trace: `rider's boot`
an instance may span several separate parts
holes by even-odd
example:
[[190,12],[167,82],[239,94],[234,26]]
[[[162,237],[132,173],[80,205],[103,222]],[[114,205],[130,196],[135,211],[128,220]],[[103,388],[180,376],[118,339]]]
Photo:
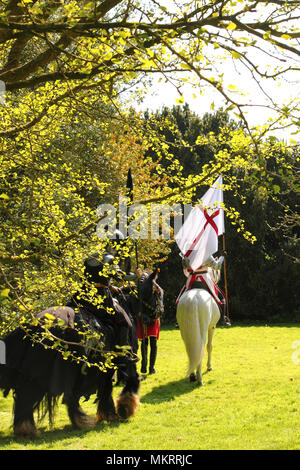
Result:
[[154,367],[156,361],[157,353],[157,341],[155,337],[150,337],[150,359],[149,370],[149,374],[154,374],[157,372]]
[[141,342],[141,352],[142,356],[141,371],[142,374],[146,374],[147,372],[147,357],[148,343],[148,339],[143,339]]
[[230,327],[231,325],[231,324],[226,314],[226,304],[224,301],[222,304],[222,307],[220,308],[221,312],[220,325],[224,327]]

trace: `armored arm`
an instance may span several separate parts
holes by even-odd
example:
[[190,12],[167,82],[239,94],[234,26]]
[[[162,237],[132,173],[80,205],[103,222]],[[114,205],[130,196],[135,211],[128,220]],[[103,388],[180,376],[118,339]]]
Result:
[[220,256],[217,260],[211,255],[206,261],[204,264],[214,269],[219,270],[221,269],[224,259],[224,256]]

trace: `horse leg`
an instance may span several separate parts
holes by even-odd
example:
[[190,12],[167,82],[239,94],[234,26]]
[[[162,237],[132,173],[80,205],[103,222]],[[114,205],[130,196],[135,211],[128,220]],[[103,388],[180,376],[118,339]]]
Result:
[[110,372],[102,373],[101,376],[100,383],[98,387],[97,398],[98,403],[97,414],[97,421],[105,420],[108,421],[116,421],[118,418],[116,411],[114,402],[112,396],[113,384],[112,380],[114,371],[108,371]]
[[196,373],[196,379],[199,385],[201,386],[203,385],[202,374],[202,360],[200,360],[200,362],[197,368]]
[[196,371],[196,378],[199,385],[201,386],[203,385],[202,374],[202,360],[204,355],[204,351],[206,342],[206,333],[201,335],[201,342],[200,357],[198,365]]
[[37,431],[33,415],[35,407],[42,401],[44,393],[32,382],[23,378],[24,382],[19,384],[16,388],[14,394],[14,416],[13,427],[15,436],[20,436],[35,437],[40,433]]
[[70,421],[71,421],[72,425],[75,429],[86,430],[92,429],[95,426],[96,422],[94,418],[86,414],[82,409],[79,404],[79,398],[74,395],[67,399],[64,399],[64,403],[66,404]]
[[196,373],[194,372],[192,372],[189,377],[190,381],[191,382],[195,382],[197,380],[196,375]]
[[213,370],[212,369],[211,358],[212,355],[213,343],[212,343],[215,326],[208,331],[207,354],[208,352],[207,369],[209,371]]
[[118,415],[121,419],[127,419],[132,416],[136,413],[139,406],[139,397],[138,392],[140,384],[140,380],[136,370],[136,365],[132,364],[128,366],[127,373],[127,379],[125,387],[122,390],[116,402],[116,406]]

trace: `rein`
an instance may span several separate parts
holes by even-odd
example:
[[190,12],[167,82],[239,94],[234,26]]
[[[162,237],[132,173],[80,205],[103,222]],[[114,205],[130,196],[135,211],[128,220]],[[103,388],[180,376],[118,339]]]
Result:
[[156,289],[154,293],[155,294],[156,300],[156,305],[154,306],[149,304],[149,303],[142,299],[140,299],[140,302],[145,305],[148,309],[155,313],[158,312],[160,312],[160,308],[159,306],[160,302],[158,297],[159,295],[159,294]]
[[156,305],[154,306],[150,304],[145,300],[141,298],[140,291],[136,292],[135,292],[134,288],[131,292],[139,302],[139,304],[143,304],[145,306],[150,310],[153,312],[155,312],[159,311],[159,307],[160,301],[158,297],[159,295],[158,289],[160,289],[158,286],[153,293],[155,294],[156,300]]

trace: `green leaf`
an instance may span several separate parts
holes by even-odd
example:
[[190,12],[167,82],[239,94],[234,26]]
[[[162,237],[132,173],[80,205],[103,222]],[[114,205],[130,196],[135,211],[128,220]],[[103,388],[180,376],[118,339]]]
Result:
[[187,64],[185,63],[181,63],[180,65],[182,69],[189,70],[192,68]]
[[239,52],[235,51],[231,51],[231,55],[232,55],[234,59],[238,59],[242,57],[242,56]]
[[235,106],[236,105],[232,104],[226,108],[225,111],[226,112],[233,110],[235,107]]
[[45,318],[51,320],[55,320],[55,316],[48,313],[45,313],[44,316]]
[[230,31],[233,30],[234,30],[238,27],[237,26],[235,23],[231,22],[231,24],[230,22],[226,29]]
[[0,292],[0,297],[8,297],[9,295],[10,289],[8,288],[4,288],[6,289],[2,289]]

